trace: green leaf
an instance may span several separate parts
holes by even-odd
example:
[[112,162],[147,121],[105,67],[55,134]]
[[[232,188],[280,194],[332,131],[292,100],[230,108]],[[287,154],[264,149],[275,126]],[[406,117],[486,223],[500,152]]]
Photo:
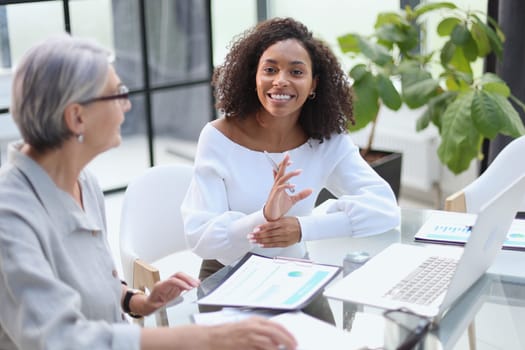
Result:
[[400,49],[403,53],[405,53],[413,49],[418,46],[419,40],[419,31],[416,27],[412,26],[406,28],[405,34],[405,38],[404,40],[397,43]]
[[401,42],[405,40],[407,36],[400,27],[393,24],[386,24],[377,29],[376,34],[379,40],[387,42]]
[[455,9],[458,7],[454,4],[449,2],[441,2],[437,3],[430,3],[416,6],[414,9],[415,16],[418,17],[423,14],[430,11],[434,11],[434,10],[447,8],[450,9]]
[[359,47],[364,55],[379,66],[383,66],[393,61],[392,57],[388,51],[384,46],[377,44],[362,37],[358,37]]
[[440,60],[443,67],[446,67],[450,61],[451,61],[454,56],[456,49],[456,45],[451,41],[447,41],[442,48],[440,54]]
[[410,72],[414,70],[416,71],[420,71],[422,69],[420,68],[421,64],[416,60],[412,60],[407,58],[405,59],[400,61],[397,67],[399,74]]
[[452,69],[450,69],[441,74],[440,77],[441,79],[445,79],[445,82],[447,90],[460,92],[461,91],[470,91],[474,88],[472,87],[473,83],[473,77],[471,74],[465,73]]
[[518,98],[511,94],[509,97],[510,100],[519,107],[520,107],[523,112],[525,112],[525,104],[520,100]]
[[381,27],[386,24],[396,24],[394,25],[405,23],[405,21],[400,15],[400,14],[393,12],[382,12],[377,15],[376,24],[375,22],[374,28],[376,29]]
[[503,47],[503,41],[493,30],[477,17],[478,16],[473,15],[473,16],[476,20],[476,22],[485,34],[487,37],[491,48],[499,59],[503,58],[502,57]]
[[480,132],[487,137],[492,139],[499,133],[515,137],[525,134],[525,129],[518,113],[510,103],[507,98],[495,93],[484,91],[476,91],[472,105],[472,111],[474,123]]
[[420,81],[428,79],[432,77],[431,73],[421,67],[418,63],[414,61],[405,62],[398,67],[400,71],[402,80],[402,86],[405,87],[413,84]]
[[504,83],[504,79],[503,81],[497,74],[488,72],[482,75],[479,80],[481,85],[483,85],[489,83]]
[[501,28],[496,20],[495,20],[489,16],[487,16],[487,19],[490,24],[491,28],[492,28],[495,30],[496,34],[502,43],[503,42],[506,40],[505,35],[501,29]]
[[453,74],[448,74],[445,79],[445,83],[447,90],[452,91],[458,91],[462,90],[461,84],[460,83]]
[[450,36],[453,30],[457,25],[461,23],[461,20],[455,17],[448,17],[450,18],[446,18],[439,23],[437,28],[437,32],[439,36]]
[[366,75],[366,74],[370,74],[365,64],[357,64],[357,65],[353,67],[349,73],[350,77],[352,77],[353,78],[355,82],[357,82],[363,79]]
[[441,120],[445,110],[455,99],[459,95],[455,92],[450,91],[446,91],[430,99],[427,104],[427,108],[428,116],[431,122],[441,131]]
[[473,62],[478,58],[478,48],[476,43],[472,36],[471,37],[470,33],[468,39],[463,46],[463,50],[465,57],[468,61]]
[[471,115],[471,108],[473,97],[473,91],[459,95],[446,109],[442,117],[441,142],[438,148],[438,155],[442,163],[446,164],[449,169],[456,175],[468,169],[472,160],[478,155],[481,143],[482,137],[475,127]]
[[419,132],[427,128],[430,123],[432,112],[431,114],[430,108],[427,108],[419,118],[417,119],[416,124],[416,131]]
[[353,113],[357,124],[348,128],[353,131],[358,130],[366,126],[370,122],[376,118],[379,110],[379,96],[377,91],[375,78],[371,73],[367,72],[359,81],[354,83],[353,88],[354,94],[353,109]]
[[496,34],[500,40],[501,42],[505,42],[506,37],[504,33],[499,26],[496,26]]
[[437,90],[439,86],[439,82],[433,79],[427,79],[411,85],[406,88],[403,92],[403,98],[406,104],[411,108],[417,108],[422,106],[427,103],[429,99],[437,94]]
[[459,24],[453,28],[453,30],[451,36],[451,41],[455,44],[459,46],[463,46],[471,37],[471,35],[468,29],[465,25]]
[[377,87],[378,93],[381,99],[385,105],[389,108],[393,110],[397,110],[401,107],[402,103],[401,97],[389,78],[382,74],[380,74],[376,77],[377,81]]
[[394,46],[394,42],[390,41],[385,41],[378,38],[377,43],[378,44],[385,47],[387,50],[388,51],[392,50]]
[[471,32],[473,39],[476,43],[478,51],[478,56],[480,57],[484,57],[487,55],[491,52],[491,48],[489,40],[486,34],[479,24],[480,23],[474,22],[476,23],[473,23],[471,28]]
[[505,115],[502,115],[502,111],[499,107],[499,105],[494,98],[493,94],[482,91],[476,91],[472,103],[472,116],[475,126],[482,134],[491,139],[492,139],[498,134],[505,124]]
[[499,83],[493,82],[495,83],[488,83],[483,85],[482,88],[483,91],[492,92],[500,95],[506,98],[510,97],[510,89],[506,83],[502,82],[503,83]]
[[465,56],[464,52],[462,47],[456,46],[456,49],[452,58],[449,62],[448,65],[453,67],[457,70],[472,75],[472,69],[470,65],[470,63]]
[[[501,131],[502,134],[508,135],[513,137],[517,137],[525,134],[525,128],[521,119],[518,113],[514,108],[507,98],[497,94],[492,94],[499,107],[502,111],[502,115],[505,119],[505,124]],[[490,92],[487,93],[491,94]]]
[[352,34],[345,34],[347,35],[340,36],[337,38],[338,42],[338,44],[343,53],[353,52],[355,53],[359,53],[360,51],[358,43],[358,35]]
[[493,92],[501,95],[505,97],[510,97],[510,89],[506,83],[497,75],[493,73],[486,73],[480,78],[479,83],[483,91],[488,91]]
[[405,69],[402,73],[402,91],[403,99],[409,108],[417,108],[427,103],[429,99],[437,94],[437,90],[439,86],[439,82],[433,79],[430,73],[415,66],[410,69]]

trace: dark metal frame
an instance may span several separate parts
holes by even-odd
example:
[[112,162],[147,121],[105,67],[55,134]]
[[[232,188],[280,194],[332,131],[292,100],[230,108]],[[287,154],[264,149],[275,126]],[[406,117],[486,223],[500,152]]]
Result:
[[[136,89],[130,90],[130,95],[144,94],[145,98],[145,111],[149,157],[149,163],[152,167],[155,163],[153,148],[154,136],[153,128],[151,96],[153,92],[169,89],[187,87],[210,82],[213,69],[213,55],[211,17],[211,0],[207,0],[205,3],[208,21],[207,25],[208,29],[209,45],[209,68],[210,75],[207,79],[195,80],[188,80],[172,84],[168,84],[152,87],[150,82],[147,35],[146,30],[146,12],[145,0],[137,0],[139,3],[139,18],[142,60],[143,64],[143,71],[144,87],[141,89]],[[70,0],[61,0],[63,4],[65,31],[71,34],[70,15],[69,7]],[[57,1],[55,0],[0,0],[0,5],[6,5],[28,3],[34,3],[48,1]],[[124,191],[127,187],[120,187],[104,191],[105,194]],[[214,102],[212,96],[210,102],[210,119],[214,119]],[[0,108],[0,114],[9,114],[9,108]]]

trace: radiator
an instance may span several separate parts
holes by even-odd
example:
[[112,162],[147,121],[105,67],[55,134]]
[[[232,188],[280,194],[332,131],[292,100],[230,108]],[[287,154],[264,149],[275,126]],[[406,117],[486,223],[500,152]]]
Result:
[[[441,180],[442,167],[437,155],[437,148],[439,144],[439,135],[437,129],[432,125],[420,132],[415,131],[416,120],[423,110],[410,110],[406,106],[397,111],[392,111],[383,107],[380,112],[373,145],[374,149],[390,151],[397,151],[402,153],[402,164],[401,187],[430,193]],[[370,130],[370,126],[350,135],[353,141],[360,147],[366,146]]]

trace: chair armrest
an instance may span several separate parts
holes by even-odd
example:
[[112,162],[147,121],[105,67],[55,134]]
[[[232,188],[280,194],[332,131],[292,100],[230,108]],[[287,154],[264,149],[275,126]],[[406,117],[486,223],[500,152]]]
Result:
[[459,191],[455,193],[446,198],[444,206],[444,210],[446,211],[463,212],[467,212],[465,195],[463,191]]
[[[133,288],[141,290],[145,292],[146,287],[150,291],[151,291],[156,282],[160,280],[160,274],[159,270],[155,267],[147,263],[140,259],[136,259],[134,265],[134,279]],[[180,303],[185,299],[180,295],[174,299],[167,304],[166,307],[170,307]]]
[[150,291],[151,291],[156,282],[160,281],[160,274],[158,269],[151,265],[140,259],[135,259],[133,266],[133,288],[138,289],[145,291],[146,287]]
[[[160,281],[160,274],[158,269],[151,265],[140,259],[135,259],[133,266],[133,287],[140,290],[145,291],[145,289],[152,290],[156,282]],[[169,322],[165,308],[158,310],[155,314],[157,325],[162,326],[169,326]],[[140,324],[143,326],[143,323]]]

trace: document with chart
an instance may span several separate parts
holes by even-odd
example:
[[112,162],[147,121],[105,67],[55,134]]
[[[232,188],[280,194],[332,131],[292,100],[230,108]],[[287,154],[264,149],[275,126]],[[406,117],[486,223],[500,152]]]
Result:
[[[433,211],[420,229],[419,229],[414,238],[417,241],[434,243],[455,244],[464,245],[471,232],[472,226],[476,218],[476,214],[463,213],[444,211]],[[506,239],[503,244],[502,249],[520,250],[525,250],[525,220],[521,219],[515,219],[512,224],[507,235]]]
[[196,302],[202,305],[211,305],[292,310],[302,308],[328,283],[340,272],[341,267],[337,266],[313,263],[309,261],[275,257],[275,258],[248,253],[236,266],[219,286],[206,296]]

